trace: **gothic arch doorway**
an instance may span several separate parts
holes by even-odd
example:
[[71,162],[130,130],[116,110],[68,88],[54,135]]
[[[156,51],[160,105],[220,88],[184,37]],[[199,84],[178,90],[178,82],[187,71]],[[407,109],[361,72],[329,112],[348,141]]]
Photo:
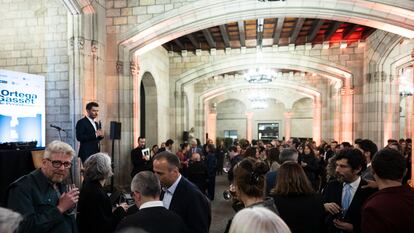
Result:
[[147,146],[150,147],[155,144],[158,144],[158,110],[157,91],[156,84],[154,78],[151,73],[145,72],[142,78],[140,89],[140,135],[145,137],[147,142]]

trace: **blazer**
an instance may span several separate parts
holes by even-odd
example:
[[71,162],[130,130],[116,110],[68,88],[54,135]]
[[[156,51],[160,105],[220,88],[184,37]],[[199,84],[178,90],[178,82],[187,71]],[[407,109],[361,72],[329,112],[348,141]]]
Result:
[[117,232],[122,229],[129,228],[139,228],[144,230],[149,233],[184,233],[188,231],[181,217],[172,211],[167,210],[165,207],[148,207],[140,210],[136,213],[127,217],[121,221],[117,228]]
[[99,141],[103,139],[102,135],[98,137],[96,135],[95,129],[87,117],[84,117],[77,122],[76,127],[76,137],[79,142],[80,142],[80,146],[78,155],[84,163],[86,159],[91,155],[96,153],[100,151],[99,145]]
[[323,205],[322,198],[321,194],[299,195],[292,195],[284,196],[275,194],[273,197],[276,206],[279,212],[280,216],[290,228],[292,233],[320,233],[323,227],[325,212]]
[[188,150],[186,157],[187,155],[187,159],[191,159],[192,153],[193,155],[193,151],[195,151],[194,153],[196,153],[200,154],[201,158],[205,155],[204,154],[202,148],[196,147],[197,148],[190,147],[189,152]]
[[[368,188],[362,189],[361,187],[368,183],[362,179],[359,185],[345,216],[344,216],[344,221],[353,224],[354,233],[361,233],[361,213],[362,207],[364,203],[368,198],[368,197],[378,190],[376,189]],[[323,197],[323,202],[326,203],[334,202],[340,206],[341,206],[343,183],[335,180],[328,184],[324,190]],[[327,225],[327,232],[332,233],[336,233],[341,231],[337,228],[333,225],[334,216],[328,214],[325,219],[326,227]]]
[[77,211],[78,211],[77,217],[78,227],[80,233],[109,233],[114,231],[117,225],[120,221],[126,214],[122,207],[118,207],[113,213],[110,199],[99,182],[100,181],[84,181],[81,192],[80,193]]
[[180,181],[177,186],[172,198],[169,209],[173,211],[179,215],[187,225],[187,227],[191,233],[208,233],[211,220],[211,208],[210,203],[206,196],[200,192],[198,188],[184,177],[182,176]]

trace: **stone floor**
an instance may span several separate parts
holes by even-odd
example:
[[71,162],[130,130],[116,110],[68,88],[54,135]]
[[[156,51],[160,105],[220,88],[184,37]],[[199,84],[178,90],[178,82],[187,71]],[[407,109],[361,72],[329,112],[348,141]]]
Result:
[[216,177],[216,182],[215,199],[212,203],[212,222],[210,228],[210,233],[223,233],[226,227],[229,218],[233,217],[234,212],[231,206],[231,200],[224,200],[223,196],[222,194],[224,190],[228,189],[228,185],[227,174],[223,174]]

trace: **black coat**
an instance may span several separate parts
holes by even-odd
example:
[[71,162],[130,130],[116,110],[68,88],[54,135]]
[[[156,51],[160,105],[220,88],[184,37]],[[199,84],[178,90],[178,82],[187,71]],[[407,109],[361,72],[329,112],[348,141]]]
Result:
[[127,217],[118,225],[117,230],[128,228],[139,228],[144,230],[149,233],[184,233],[188,231],[183,221],[180,216],[173,212],[168,210],[163,207],[151,207],[149,208],[145,208],[140,210],[136,213],[132,215]]
[[191,163],[190,162],[187,172],[188,179],[199,188],[202,193],[205,193],[207,188],[208,171],[206,166],[203,162],[199,161]]
[[290,196],[273,195],[274,200],[277,208],[279,212],[280,216],[290,228],[292,233],[319,233],[323,228],[323,223],[325,212],[323,205],[322,198],[319,194],[311,194],[309,195],[288,195]]
[[191,233],[208,233],[211,220],[211,210],[210,203],[206,196],[200,192],[198,188],[184,177],[182,177],[174,193],[170,204],[169,209],[173,211],[179,215],[187,225],[187,227]]
[[150,160],[145,160],[142,154],[142,149],[144,148],[137,147],[132,150],[130,155],[131,157],[131,162],[133,166],[133,168],[131,172],[131,176],[132,178],[138,173],[142,171],[151,171],[152,169],[152,161]]
[[[368,198],[368,197],[378,190],[370,188],[363,189],[360,187],[367,184],[366,180],[361,179],[361,181],[349,207],[347,211],[343,221],[353,224],[354,233],[361,233],[361,213],[362,207],[364,203]],[[323,197],[323,203],[329,203],[334,202],[340,206],[341,206],[343,183],[335,180],[328,184],[324,190]],[[333,223],[334,216],[328,214],[325,219],[325,223],[327,227],[327,232],[332,233],[339,233],[340,229],[336,228]]]
[[80,142],[80,146],[78,155],[84,163],[86,159],[91,155],[96,153],[100,151],[99,145],[99,141],[103,139],[102,135],[98,137],[96,135],[95,129],[87,117],[84,117],[77,122],[76,127],[76,137],[79,142]]
[[79,231],[81,233],[109,233],[114,231],[117,225],[126,214],[122,207],[118,207],[113,213],[110,199],[99,182],[100,181],[94,181],[90,182],[86,181],[83,184],[82,189],[80,193],[77,211],[78,211],[77,219]]

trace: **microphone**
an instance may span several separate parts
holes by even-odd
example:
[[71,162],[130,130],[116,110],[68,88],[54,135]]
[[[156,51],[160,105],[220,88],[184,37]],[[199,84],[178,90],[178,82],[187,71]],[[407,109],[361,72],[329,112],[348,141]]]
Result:
[[65,130],[58,126],[51,124],[50,123],[50,127],[57,129],[57,130],[67,132]]
[[97,125],[97,129],[100,130],[102,129],[102,125],[100,120],[99,120]]

